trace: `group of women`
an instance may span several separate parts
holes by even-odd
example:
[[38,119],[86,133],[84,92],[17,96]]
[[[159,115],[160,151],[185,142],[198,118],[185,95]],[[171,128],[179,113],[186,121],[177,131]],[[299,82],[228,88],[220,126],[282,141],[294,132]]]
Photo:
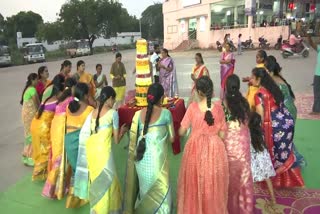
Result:
[[[125,73],[125,69],[120,65],[112,65],[119,70],[110,74],[117,79],[116,90],[109,86],[103,87],[97,103],[93,98],[95,94],[94,80],[84,72],[84,61],[78,61],[76,78],[70,78],[71,63],[66,61],[62,65],[61,71],[43,91],[41,103],[36,89],[39,81],[44,75],[30,74],[21,99],[26,141],[23,153],[24,163],[32,166],[34,161],[34,168],[32,179],[46,181],[41,195],[51,199],[61,199],[66,195],[68,208],[76,208],[90,202],[91,213],[171,213],[173,209],[173,197],[169,174],[168,144],[173,142],[175,136],[171,112],[161,106],[166,95],[166,86],[156,82],[150,86],[147,93],[148,106],[136,113],[132,121],[124,190],[122,195],[112,152],[112,142],[119,143],[123,135],[128,131],[125,125],[119,128],[119,114],[114,108],[118,95],[122,96]],[[257,55],[257,63],[263,64],[253,69],[250,77],[242,80],[248,80],[250,86],[247,99],[240,92],[240,80],[231,67],[224,66],[236,63],[233,58],[226,55],[221,59],[222,71],[221,98],[212,98],[214,91],[213,83],[200,53],[196,54],[196,64],[191,75],[194,85],[192,91],[192,100],[182,121],[179,135],[184,136],[191,130],[183,155],[178,179],[177,194],[177,213],[253,213],[253,183],[265,181],[271,195],[271,206],[276,202],[272,187],[300,187],[304,185],[300,169],[304,162],[303,158],[297,151],[293,144],[296,113],[293,93],[290,86],[281,74],[281,68],[273,56],[267,56],[265,52],[259,51]],[[164,68],[168,73],[172,72],[172,63]],[[254,90],[254,96],[248,96]]]
[[[183,136],[191,126],[191,134],[184,151],[178,182],[178,213],[239,213],[253,213],[253,182],[260,182],[265,181],[271,196],[271,206],[276,203],[273,187],[280,188],[303,187],[304,183],[301,173],[301,167],[307,165],[302,155],[298,153],[297,149],[294,144],[294,129],[297,116],[297,109],[294,103],[295,97],[290,85],[282,75],[280,66],[274,56],[267,56],[266,52],[262,50],[258,51],[256,58],[257,65],[252,71],[251,76],[243,78],[242,82],[248,82],[248,92],[245,98],[240,92],[240,78],[234,74],[235,59],[229,45],[225,44],[220,62],[221,66],[221,86],[220,101],[211,103],[212,87],[208,70],[205,66],[200,52],[196,54],[196,64],[190,77],[194,82],[191,99],[195,101],[194,97],[197,96],[197,101],[190,104],[181,126],[180,132]],[[215,112],[211,105],[215,107]]]

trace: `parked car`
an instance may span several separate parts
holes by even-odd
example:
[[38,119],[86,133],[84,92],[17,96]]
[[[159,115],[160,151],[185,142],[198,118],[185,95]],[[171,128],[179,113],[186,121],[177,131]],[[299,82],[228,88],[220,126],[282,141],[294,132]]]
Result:
[[86,56],[91,54],[89,42],[88,40],[78,40],[74,42],[70,42],[67,46],[66,52],[67,56],[72,57],[70,58],[81,56]]
[[45,53],[45,49],[42,43],[33,43],[31,44],[27,44],[24,48],[24,62],[25,64],[41,62],[45,62],[46,60]]

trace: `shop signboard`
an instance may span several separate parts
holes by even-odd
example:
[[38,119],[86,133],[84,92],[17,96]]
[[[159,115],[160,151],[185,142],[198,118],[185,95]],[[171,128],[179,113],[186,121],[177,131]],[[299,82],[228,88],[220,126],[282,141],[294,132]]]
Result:
[[182,3],[183,7],[191,6],[197,4],[201,4],[201,0],[182,0]]
[[256,14],[256,0],[245,0],[245,14],[248,16],[252,16]]

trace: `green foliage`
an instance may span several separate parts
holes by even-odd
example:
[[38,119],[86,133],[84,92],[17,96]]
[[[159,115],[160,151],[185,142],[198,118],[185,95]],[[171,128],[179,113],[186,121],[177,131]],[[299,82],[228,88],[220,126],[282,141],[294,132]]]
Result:
[[43,20],[41,16],[38,14],[31,11],[27,11],[29,12],[20,12],[17,14],[7,18],[4,29],[4,34],[6,38],[8,43],[14,42],[15,44],[16,38],[16,33],[18,32],[22,32],[22,36],[25,37],[34,37],[37,31],[38,31],[39,25],[43,24]]
[[59,50],[51,51],[46,52],[46,59],[47,61],[60,60],[65,58],[66,56],[66,52],[64,50],[58,49]]
[[39,28],[36,34],[37,39],[41,41],[47,40],[49,44],[50,43],[58,40],[62,40],[63,38],[63,33],[62,26],[61,22],[60,22],[56,21],[58,22],[49,23],[45,23],[39,26]]
[[12,62],[12,64],[17,65],[22,65],[23,63],[23,55],[22,50],[19,49],[15,46],[11,46],[10,49],[11,56]]
[[153,39],[158,39],[162,40],[163,38],[163,20],[162,5],[161,3],[157,3],[155,4],[150,6],[145,10],[143,11],[141,20],[142,28],[142,37],[150,40]]

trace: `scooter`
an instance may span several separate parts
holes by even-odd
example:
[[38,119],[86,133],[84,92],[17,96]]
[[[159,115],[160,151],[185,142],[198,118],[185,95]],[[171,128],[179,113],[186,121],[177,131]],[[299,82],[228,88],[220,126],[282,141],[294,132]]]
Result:
[[218,40],[216,43],[217,46],[217,50],[220,52],[222,52],[222,48],[223,50],[222,45]]
[[261,38],[260,36],[258,40],[259,42],[259,48],[266,49],[268,49],[270,47],[270,43],[267,43],[269,42],[265,39],[264,38],[262,35]]
[[253,45],[252,40],[250,36],[248,41],[247,39],[246,41],[241,43],[242,50],[243,49],[254,49],[254,43]]
[[301,40],[300,42],[295,49],[297,50],[295,51],[292,46],[289,45],[291,44],[285,43],[283,44],[281,48],[281,50],[283,58],[288,58],[290,56],[301,56],[305,58],[309,56],[309,49],[310,49],[305,43],[302,39]]
[[277,50],[281,50],[280,49],[282,45],[282,43],[283,39],[281,34],[280,36],[277,40],[277,42],[274,47],[276,51]]
[[232,40],[229,41],[230,47],[230,51],[233,52],[237,51],[237,49]]

